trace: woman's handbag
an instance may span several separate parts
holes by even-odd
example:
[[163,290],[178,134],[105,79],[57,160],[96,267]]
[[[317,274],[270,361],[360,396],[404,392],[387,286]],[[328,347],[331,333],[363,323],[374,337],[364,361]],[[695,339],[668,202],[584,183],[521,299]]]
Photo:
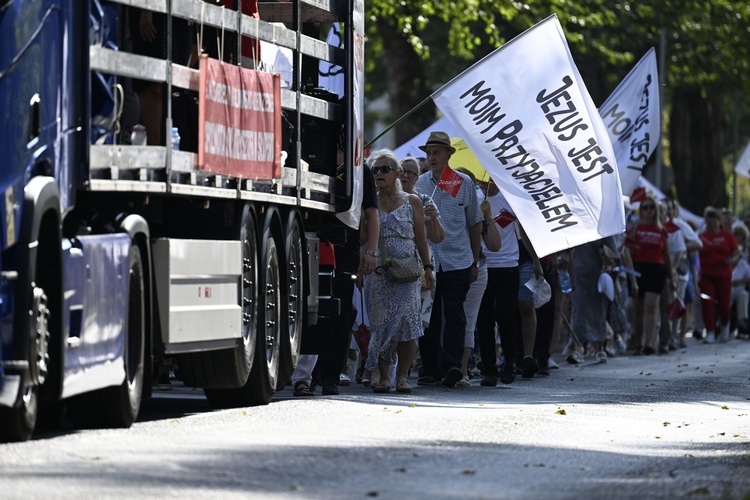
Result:
[[424,271],[421,263],[415,254],[408,257],[402,258],[387,258],[385,267],[386,271],[386,276],[389,281],[396,283],[404,283],[413,282],[421,278]]
[[387,280],[394,283],[407,283],[416,281],[421,278],[424,271],[422,264],[415,252],[410,256],[402,258],[394,258],[388,257],[385,251],[385,246],[381,240],[380,248],[385,261],[384,268]]

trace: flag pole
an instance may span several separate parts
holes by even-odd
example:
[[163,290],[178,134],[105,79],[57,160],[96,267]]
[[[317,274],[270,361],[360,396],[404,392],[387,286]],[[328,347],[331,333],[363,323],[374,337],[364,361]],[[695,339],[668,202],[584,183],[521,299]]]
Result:
[[365,144],[365,148],[370,146],[385,135],[385,134],[398,125],[415,112],[430,101],[432,95],[430,95],[390,125],[387,127],[373,139],[369,141]]

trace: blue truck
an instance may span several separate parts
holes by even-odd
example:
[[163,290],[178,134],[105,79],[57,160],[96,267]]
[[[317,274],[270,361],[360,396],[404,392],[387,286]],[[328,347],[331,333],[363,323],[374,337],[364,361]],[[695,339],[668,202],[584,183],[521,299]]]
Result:
[[[309,326],[323,316],[336,314],[337,301],[330,297],[330,267],[318,260],[321,241],[338,242],[359,225],[362,170],[364,0],[299,0],[257,3],[258,15],[249,14],[233,0],[0,0],[0,214],[0,441],[28,440],[39,423],[58,425],[65,419],[91,427],[130,427],[166,360],[173,360],[185,384],[203,388],[209,402],[216,407],[267,405],[277,388],[289,382]],[[287,62],[288,75],[280,90],[281,160],[276,176],[249,178],[207,170],[198,164],[196,133],[201,124],[200,70],[175,55],[182,49],[177,34],[188,32],[203,52],[208,45],[225,64],[274,72],[273,64],[243,50],[249,39],[263,54]],[[134,16],[145,14],[163,31],[162,45],[154,54],[136,51]],[[157,124],[143,138],[146,96],[134,90],[136,81],[157,90],[162,102]],[[320,64],[341,68],[342,95],[321,87],[317,78]],[[343,43],[335,47],[324,40],[331,25],[341,28]],[[169,144],[173,127],[182,138],[178,149]]]

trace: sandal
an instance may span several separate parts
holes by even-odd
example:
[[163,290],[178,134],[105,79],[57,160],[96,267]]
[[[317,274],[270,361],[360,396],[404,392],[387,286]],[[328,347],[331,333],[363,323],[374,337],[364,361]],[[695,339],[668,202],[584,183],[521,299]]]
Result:
[[469,382],[468,376],[465,375],[462,379],[457,382],[456,383],[455,387],[460,387],[464,388],[471,387],[470,380]]
[[399,377],[396,383],[396,392],[401,393],[411,393],[412,389],[406,377]]
[[390,392],[391,388],[390,384],[388,380],[381,380],[376,384],[378,385],[373,386],[373,392],[376,393],[386,393]]
[[315,394],[307,383],[303,381],[299,381],[294,385],[293,396],[314,396]]

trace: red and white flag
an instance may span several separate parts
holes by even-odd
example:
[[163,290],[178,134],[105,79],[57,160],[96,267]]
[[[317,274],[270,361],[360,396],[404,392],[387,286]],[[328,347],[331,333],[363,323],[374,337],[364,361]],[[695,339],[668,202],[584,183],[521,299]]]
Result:
[[437,185],[441,189],[450,195],[455,198],[457,195],[463,182],[463,177],[449,167],[445,166]]
[[509,211],[504,210],[492,219],[503,228],[507,227],[511,223],[516,220],[516,217]]
[[645,187],[636,187],[632,192],[630,196],[630,202],[635,203],[644,201],[647,197],[647,193]]

